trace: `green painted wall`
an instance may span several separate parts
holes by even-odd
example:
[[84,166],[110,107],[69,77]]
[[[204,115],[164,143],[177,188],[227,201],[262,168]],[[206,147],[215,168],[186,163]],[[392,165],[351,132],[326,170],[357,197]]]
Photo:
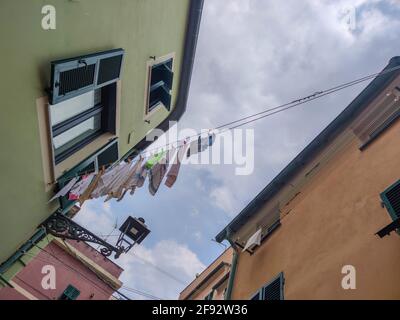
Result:
[[[161,56],[172,52],[176,52],[172,105],[177,92],[189,4],[188,0],[31,0],[1,0],[0,7],[1,68],[3,74],[0,79],[2,116],[0,118],[0,166],[1,170],[0,191],[2,202],[0,224],[0,263],[8,258],[24,242],[33,234],[35,227],[57,208],[46,204],[51,195],[45,193],[36,106],[36,99],[45,95],[44,89],[48,84],[50,76],[50,61],[120,47],[126,49],[122,80],[121,119],[119,144],[121,156],[143,138],[145,133],[160,123],[169,114],[163,110],[154,115],[150,125],[143,121],[146,62],[150,56]],[[48,4],[54,5],[56,9],[57,29],[46,31],[41,28],[41,7]],[[128,135],[132,130],[136,132],[128,146]]]

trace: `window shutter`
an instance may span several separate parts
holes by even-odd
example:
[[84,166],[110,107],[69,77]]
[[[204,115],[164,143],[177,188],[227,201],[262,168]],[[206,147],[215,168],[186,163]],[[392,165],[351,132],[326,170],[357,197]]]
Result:
[[280,273],[279,276],[263,288],[263,300],[283,300],[283,288],[284,282],[283,273]]
[[206,300],[213,300],[213,298],[214,290],[213,290],[203,299]]
[[150,97],[150,108],[157,104],[158,102],[162,102],[162,103],[167,110],[170,111],[171,100],[171,96],[169,90],[164,86],[166,85],[160,85],[162,86],[158,86],[152,87]]
[[68,286],[65,290],[63,294],[68,300],[76,300],[79,295],[80,295],[80,291],[71,285],[68,285]]
[[374,139],[400,116],[400,87],[396,87],[389,92],[378,102],[374,108],[368,109],[363,113],[360,116],[352,127],[353,132],[359,139],[361,143],[360,148],[362,150]]
[[118,141],[116,140],[108,146],[108,148],[103,151],[97,156],[98,168],[101,168],[104,164],[104,166],[108,166],[113,163],[119,159],[118,148]]
[[382,200],[392,219],[395,220],[400,217],[400,180],[399,180],[388,188],[380,195]]
[[[168,62],[167,62],[154,67],[153,66],[151,81],[151,85],[153,85],[159,82],[163,82],[166,87],[168,90],[172,90],[173,78],[173,73],[171,69],[171,67]],[[170,60],[171,62],[172,64],[172,60]]]
[[49,93],[49,100],[52,105],[71,98],[89,91],[94,90],[115,82],[120,79],[124,53],[124,49],[115,49],[113,50],[67,59],[55,61],[51,63],[51,83]]
[[256,301],[261,300],[260,297],[260,292],[258,292],[249,300],[255,300]]

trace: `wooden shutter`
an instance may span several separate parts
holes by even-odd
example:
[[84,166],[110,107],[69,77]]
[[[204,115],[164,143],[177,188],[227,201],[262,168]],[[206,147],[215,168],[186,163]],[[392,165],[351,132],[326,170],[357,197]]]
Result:
[[152,87],[150,94],[150,108],[151,108],[160,102],[161,102],[168,111],[170,111],[171,100],[171,96],[169,90],[163,85],[161,85],[157,87]]
[[98,154],[97,158],[98,168],[101,168],[103,165],[107,167],[111,164],[115,162],[119,159],[118,146],[118,141],[116,140],[109,144],[105,150]]
[[263,288],[263,300],[282,300],[284,299],[283,294],[283,290],[284,280],[283,273],[280,273],[277,278],[276,278],[268,284]]
[[353,132],[359,139],[361,143],[360,149],[364,148],[385,129],[400,116],[400,89],[397,86],[381,98],[373,108],[368,109],[362,114],[360,116],[352,127]]
[[63,294],[68,300],[76,300],[79,295],[80,295],[80,291],[71,285],[68,285],[68,286],[65,290]]
[[151,85],[153,85],[159,82],[163,82],[166,87],[168,90],[172,90],[173,78],[173,73],[171,69],[172,65],[172,60],[171,58],[170,62],[163,63],[159,65],[153,67],[151,79]]
[[124,49],[116,49],[108,51],[102,52],[62,60],[58,60],[51,63],[51,81],[49,93],[49,98],[50,104],[55,104],[92,90],[94,90],[115,82],[120,79],[124,53]]
[[388,188],[380,195],[382,200],[392,219],[395,220],[400,217],[400,180],[399,180]]

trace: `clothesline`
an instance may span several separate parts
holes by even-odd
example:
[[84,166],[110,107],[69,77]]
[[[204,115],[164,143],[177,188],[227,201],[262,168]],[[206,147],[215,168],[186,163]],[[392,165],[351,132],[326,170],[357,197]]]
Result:
[[[218,135],[228,131],[275,114],[303,104],[344,89],[355,85],[373,78],[381,76],[395,71],[400,69],[400,65],[395,67],[391,68],[356,79],[324,90],[317,91],[310,95],[270,108],[268,108],[262,111],[219,126],[209,130],[211,132],[219,129],[223,129],[221,131],[212,133]],[[165,145],[148,150],[144,150],[124,159],[130,161],[131,161],[140,156],[152,154],[152,150],[162,150],[172,144],[181,142],[179,140],[178,141],[172,142]],[[198,133],[186,138],[189,139],[196,137],[200,137],[203,133]],[[120,162],[120,160],[107,164],[104,166],[114,166]],[[88,171],[80,175],[83,176],[92,172],[96,172],[93,169],[92,171]],[[76,177],[80,177],[77,175],[76,176],[65,179],[64,182],[71,180]],[[179,150],[183,145],[175,147]],[[237,125],[226,128],[226,127],[238,123]],[[248,119],[252,119],[244,122],[243,121]]]
[[[134,160],[139,157],[146,159],[152,156],[152,155],[156,156],[159,154],[164,152],[164,148],[172,144],[172,147],[166,149],[165,152],[167,152],[173,149],[179,150],[186,145],[184,144],[189,144],[191,137],[198,136],[198,140],[191,142],[199,144],[201,140],[201,137],[198,133],[197,135],[189,136],[184,139],[175,141],[176,142],[167,144],[161,147],[157,147],[147,151],[143,152],[136,153],[132,156],[128,157],[123,160],[118,160],[114,162],[103,164],[102,167],[104,169],[107,167],[112,167],[116,165],[122,161],[129,162]],[[82,177],[91,173],[97,173],[96,169],[91,170],[87,170],[80,174],[76,174],[68,178],[63,179],[64,183],[76,178]],[[213,133],[212,134],[210,130],[206,139],[210,139],[211,135],[215,141],[215,136],[223,132]],[[194,150],[192,146],[189,150]],[[173,145],[176,143],[176,146]]]
[[120,161],[116,164],[111,166],[106,169],[104,166],[97,172],[86,173],[82,176],[76,175],[53,196],[49,202],[68,195],[68,199],[74,201],[79,201],[81,206],[87,199],[95,199],[106,196],[105,202],[113,198],[120,202],[129,191],[132,196],[136,189],[143,187],[145,181],[147,177],[149,181],[148,186],[150,194],[154,196],[165,178],[164,184],[170,188],[174,185],[177,179],[182,161],[185,155],[189,157],[195,154],[205,151],[208,147],[212,146],[215,140],[215,134],[209,134],[208,136],[189,143],[185,139],[182,146],[173,147],[167,150],[155,154],[146,160],[141,155],[136,162],[129,161]]

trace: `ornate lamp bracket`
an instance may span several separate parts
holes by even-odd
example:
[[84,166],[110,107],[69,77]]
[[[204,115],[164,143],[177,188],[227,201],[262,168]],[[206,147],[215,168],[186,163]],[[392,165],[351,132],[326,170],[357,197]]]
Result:
[[47,233],[51,234],[56,237],[64,239],[68,239],[80,241],[89,242],[97,244],[101,246],[100,253],[104,256],[108,257],[115,251],[115,258],[118,258],[121,253],[123,252],[124,248],[118,246],[116,247],[108,243],[91,232],[78,224],[64,215],[58,212],[56,212],[49,217],[42,225],[46,230]]

